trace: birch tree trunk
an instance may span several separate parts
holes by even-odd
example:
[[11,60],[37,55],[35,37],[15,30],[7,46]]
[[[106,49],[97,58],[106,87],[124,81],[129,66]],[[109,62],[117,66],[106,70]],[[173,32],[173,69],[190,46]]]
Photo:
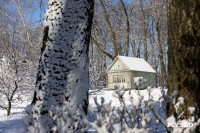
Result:
[[93,0],[50,0],[48,8],[46,12],[46,18],[44,24],[44,32],[38,71],[35,90],[34,97],[32,103],[32,112],[34,120],[34,124],[40,123],[44,129],[51,128],[53,123],[50,117],[49,110],[51,110],[51,107],[60,107],[72,105],[81,105],[86,114],[87,110],[88,102],[88,91],[89,85],[88,74],[89,70],[88,59],[88,49],[90,38],[91,29],[93,16],[93,10],[94,4]]
[[[200,0],[170,0],[168,10],[168,77],[168,95],[172,94],[173,90],[178,90],[179,96],[184,97],[185,101],[184,116],[186,119],[189,115],[188,106],[197,107],[196,113],[200,117],[200,113],[198,110],[200,106],[200,7]],[[172,104],[168,103],[168,115],[174,114],[175,110]]]

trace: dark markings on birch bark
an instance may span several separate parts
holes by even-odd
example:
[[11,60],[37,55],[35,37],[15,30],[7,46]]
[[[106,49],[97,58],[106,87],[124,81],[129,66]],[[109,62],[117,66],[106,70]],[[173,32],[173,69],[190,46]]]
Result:
[[48,40],[48,39],[49,25],[48,27],[47,25],[44,29],[43,43],[41,50],[41,52],[42,54],[45,49],[47,40]]
[[[48,39],[49,26],[46,26],[44,29],[44,34],[42,44],[41,50],[41,54],[42,54],[46,47],[46,43]],[[32,104],[35,104],[37,100],[38,100],[36,96],[37,96],[37,92],[35,90],[32,102]],[[36,84],[42,80],[41,74],[40,77],[37,73],[37,79]],[[43,87],[40,85],[39,88],[39,90]],[[41,57],[39,61],[40,63],[41,61]]]

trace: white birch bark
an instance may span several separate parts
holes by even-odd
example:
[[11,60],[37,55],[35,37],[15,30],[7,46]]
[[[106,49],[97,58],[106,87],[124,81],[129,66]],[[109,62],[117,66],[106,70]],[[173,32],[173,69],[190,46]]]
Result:
[[49,6],[46,12],[46,18],[44,24],[44,33],[42,45],[36,84],[34,96],[32,103],[32,113],[34,121],[34,125],[40,124],[44,129],[51,128],[53,124],[53,122],[49,114],[50,108],[58,106],[60,107],[72,105],[81,105],[86,113],[88,101],[88,90],[89,86],[88,75],[89,68],[88,63],[88,48],[90,37],[90,32],[92,23],[93,13],[93,0],[49,0]]

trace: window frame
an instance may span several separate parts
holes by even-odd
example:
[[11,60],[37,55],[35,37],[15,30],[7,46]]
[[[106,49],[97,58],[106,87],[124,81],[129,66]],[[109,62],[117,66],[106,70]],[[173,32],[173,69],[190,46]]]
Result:
[[125,76],[123,75],[113,75],[113,83],[125,83],[126,79],[125,81]]

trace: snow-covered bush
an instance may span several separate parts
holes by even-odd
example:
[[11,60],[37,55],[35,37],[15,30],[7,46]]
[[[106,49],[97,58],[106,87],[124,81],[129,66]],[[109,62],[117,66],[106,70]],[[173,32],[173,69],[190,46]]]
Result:
[[[131,103],[132,107],[128,106],[124,100],[124,93],[125,91],[123,86],[115,86],[115,91],[120,102],[121,106],[118,108],[112,107],[111,104],[113,102],[105,103],[103,96],[101,99],[101,103],[98,103],[97,99],[95,97],[94,99],[97,109],[97,111],[92,113],[90,112],[93,116],[94,122],[91,123],[92,126],[96,131],[98,133],[102,132],[107,133],[130,133],[135,132],[140,133],[138,132],[144,133],[149,131],[150,129],[150,124],[153,120],[153,116],[150,114],[149,110],[143,110],[143,105],[141,104],[143,99],[142,95],[139,99],[139,101],[135,102],[133,97],[130,96]],[[144,111],[146,113],[141,113]]]
[[[186,108],[189,110],[185,110],[182,108],[185,108],[184,98],[183,97],[179,97],[177,98],[178,92],[174,90],[171,96],[169,96],[170,101],[175,109],[175,110],[174,114],[177,116],[172,115],[166,119],[167,126],[172,133],[182,132],[187,133],[189,133],[200,132],[200,117],[199,119],[195,112],[197,111],[195,107],[190,107]],[[186,112],[187,111],[188,111],[190,115],[188,118],[185,118],[183,114]],[[177,99],[177,102],[176,100]]]
[[99,89],[105,88],[107,81],[106,83],[106,79],[105,77],[107,76],[106,72],[103,71],[94,66],[91,68],[90,66],[89,71],[89,79],[90,89],[93,90],[91,89],[96,89],[101,90]]
[[[115,86],[115,94],[119,101],[121,106],[117,108],[112,106],[112,102],[106,103],[102,96],[100,104],[95,97],[94,100],[96,105],[97,111],[91,112],[89,114],[93,117],[93,121],[89,124],[95,129],[97,133],[103,132],[108,133],[134,133],[142,132],[140,133],[151,132],[158,132],[158,124],[162,124],[165,129],[165,131],[175,133],[183,132],[186,133],[191,133],[199,131],[200,122],[200,118],[196,118],[194,115],[195,107],[188,107],[188,111],[192,114],[189,118],[185,119],[181,117],[185,110],[181,110],[181,106],[184,106],[184,97],[179,97],[177,103],[176,100],[177,92],[174,92],[170,97],[173,104],[176,110],[176,114],[179,116],[177,120],[173,115],[167,118],[166,117],[166,105],[167,101],[166,100],[167,98],[166,91],[160,87],[162,95],[158,101],[154,101],[151,94],[152,88],[147,86],[147,89],[149,96],[148,100],[145,101],[143,96],[141,95],[139,89],[138,91],[139,99],[135,98],[129,92],[129,98],[132,105],[127,105],[124,96],[125,91],[123,85],[120,86]],[[141,86],[142,82],[145,81],[142,77],[139,77],[134,79],[138,88]],[[165,112],[164,114],[163,116],[163,112]]]
[[147,80],[142,77],[134,77],[133,80],[135,85],[137,89],[141,88],[141,87]]
[[75,105],[68,105],[61,107],[51,107],[51,109],[49,112],[49,114],[52,120],[54,125],[52,127],[46,128],[44,128],[38,121],[37,125],[33,122],[33,118],[31,115],[32,110],[30,105],[28,106],[27,106],[26,110],[29,115],[25,118],[24,123],[27,131],[31,133],[50,133],[48,132],[57,133],[74,133],[87,132],[89,121],[88,123],[87,117],[84,112],[82,108],[82,107]]
[[[83,111],[79,106],[71,105],[66,106],[62,108],[58,107],[52,107],[49,113],[54,123],[54,127],[50,129],[43,129],[42,125],[34,125],[31,115],[25,120],[25,124],[29,132],[39,133],[48,132],[62,133],[83,132],[87,132],[89,127],[94,129],[98,133],[142,133],[161,132],[166,131],[164,132],[180,133],[178,132],[190,133],[197,132],[200,124],[200,119],[194,116],[195,107],[189,107],[188,110],[192,116],[186,119],[181,117],[184,112],[181,108],[184,104],[184,97],[179,97],[177,102],[176,99],[178,93],[174,92],[170,97],[174,107],[178,116],[177,120],[173,115],[167,118],[166,117],[166,102],[167,96],[165,90],[160,88],[162,95],[157,101],[154,100],[152,92],[153,92],[153,88],[147,86],[148,98],[144,98],[140,91],[141,90],[136,90],[138,97],[129,93],[129,98],[125,98],[125,93],[124,86],[123,85],[119,86],[115,86],[114,96],[118,98],[120,105],[116,107],[112,106],[112,101],[108,102],[102,96],[99,102],[95,96],[94,101],[96,108],[96,110],[89,109],[87,118]],[[27,108],[27,112],[31,113],[31,109]],[[160,127],[165,128],[165,130],[160,131]],[[130,99],[129,103],[125,100]],[[141,80],[140,78],[137,79]]]
[[[93,52],[98,54],[97,55],[93,55],[93,54],[89,57],[90,61],[88,62],[90,62],[89,69],[89,79],[90,89],[93,90],[91,89],[96,89],[101,90],[101,89],[106,87],[107,81],[107,77],[106,68],[107,70],[105,63],[106,65],[105,59],[103,54],[102,56],[100,52],[99,54],[98,51]],[[89,52],[93,53],[92,51]],[[92,48],[89,49],[92,50]],[[93,45],[92,43],[91,45]]]

